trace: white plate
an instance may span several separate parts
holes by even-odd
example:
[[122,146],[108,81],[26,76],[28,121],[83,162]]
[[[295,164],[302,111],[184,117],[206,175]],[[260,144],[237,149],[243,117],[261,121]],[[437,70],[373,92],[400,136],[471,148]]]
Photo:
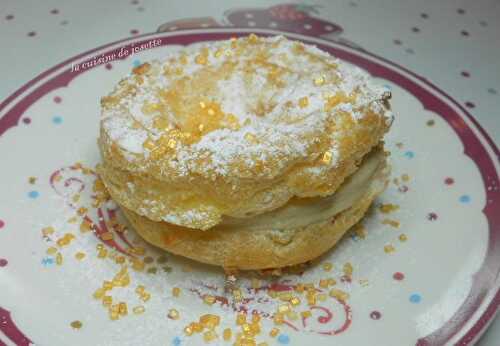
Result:
[[[92,296],[105,280],[111,280],[120,267],[109,256],[140,242],[131,228],[122,236],[114,230],[116,243],[102,241],[92,232],[81,233],[78,226],[86,215],[96,223],[98,232],[107,231],[99,216],[107,220],[116,207],[111,203],[98,209],[91,206],[94,175],[79,168],[76,161],[93,168],[99,159],[96,143],[99,119],[99,101],[132,66],[188,45],[256,32],[262,35],[275,35],[278,31],[259,29],[239,29],[233,27],[172,32],[146,35],[108,45],[77,56],[45,72],[24,86],[0,105],[0,147],[2,186],[0,200],[0,344],[75,345],[204,345],[202,334],[186,336],[182,328],[206,313],[219,314],[222,323],[215,329],[219,337],[211,344],[224,344],[221,331],[231,327],[234,336],[240,328],[235,323],[237,311],[257,312],[262,316],[262,331],[255,339],[273,344],[306,345],[420,345],[469,344],[475,340],[494,315],[500,300],[498,275],[500,264],[500,207],[498,149],[466,110],[437,87],[402,67],[343,43],[289,33],[288,37],[311,43],[367,71],[392,90],[396,119],[386,141],[391,152],[392,176],[397,179],[375,203],[395,203],[400,209],[387,215],[375,208],[362,222],[367,231],[364,239],[352,231],[331,251],[299,275],[288,275],[272,280],[261,280],[262,289],[254,290],[247,274],[238,281],[244,298],[240,303],[223,291],[224,277],[221,270],[169,255],[165,264],[156,262],[163,253],[148,246],[146,254],[154,259],[141,273],[130,268],[130,285],[110,291],[115,302],[128,302],[128,315],[111,322],[106,308]],[[274,339],[268,333],[275,326],[271,317],[281,301],[268,295],[270,289],[292,292],[298,282],[318,282],[329,277],[337,280],[335,287],[350,295],[346,301],[328,296],[331,287],[324,289],[326,299],[309,308],[303,295],[297,311],[311,310],[310,318],[288,319]],[[160,45],[98,66],[87,66],[82,63],[126,51],[153,40]],[[152,297],[143,303],[134,289],[143,284]],[[66,232],[75,235],[68,245],[60,247],[56,243]],[[203,302],[203,295],[217,296],[217,302],[210,306]],[[46,254],[49,247],[56,247],[63,260],[59,266],[56,254]],[[166,317],[172,307],[179,311],[181,318],[174,320]],[[97,245],[109,251],[106,259],[98,259]],[[143,314],[135,315],[131,308],[141,305],[146,308]],[[352,278],[343,271],[346,263],[353,265]],[[56,231],[43,237],[42,229],[50,225]],[[172,297],[172,287],[181,287],[180,298]],[[87,254],[82,261],[74,258],[78,251]],[[331,271],[324,270],[324,263],[335,264]],[[73,321],[81,321],[81,329],[70,326]],[[387,220],[398,221],[399,227],[388,224]],[[154,266],[156,275],[147,271]]]

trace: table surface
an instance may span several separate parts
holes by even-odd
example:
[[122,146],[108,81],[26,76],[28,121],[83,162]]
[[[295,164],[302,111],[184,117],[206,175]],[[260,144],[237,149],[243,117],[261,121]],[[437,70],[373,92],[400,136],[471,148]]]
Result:
[[[500,2],[495,0],[464,1],[450,0],[443,1],[377,0],[326,0],[322,1],[301,1],[305,5],[313,5],[318,12],[317,16],[338,24],[343,28],[342,37],[378,55],[398,63],[428,79],[465,105],[498,145],[500,140]],[[68,58],[96,47],[134,35],[155,32],[161,24],[182,18],[195,17],[207,17],[221,19],[225,10],[237,7],[267,7],[284,2],[259,0],[245,1],[204,1],[184,0],[180,1],[164,0],[68,1],[2,0],[0,11],[0,31],[2,84],[0,82],[0,102],[33,77]],[[497,346],[500,342],[500,320],[498,316],[477,345],[484,346]]]

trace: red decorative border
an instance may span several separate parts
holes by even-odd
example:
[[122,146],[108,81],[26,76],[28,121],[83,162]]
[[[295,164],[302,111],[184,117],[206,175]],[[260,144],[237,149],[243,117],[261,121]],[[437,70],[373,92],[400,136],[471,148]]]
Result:
[[[433,84],[403,67],[370,53],[357,51],[339,42],[333,43],[325,40],[260,29],[252,29],[252,31],[264,36],[280,33],[316,45],[320,48],[338,57],[361,67],[375,76],[379,76],[392,81],[407,90],[421,101],[425,108],[439,114],[455,131],[461,140],[465,149],[464,153],[472,159],[480,170],[485,185],[492,184],[499,185],[498,173],[493,162],[484,146],[471,128],[466,124],[461,115],[469,119],[487,142],[497,158],[500,157],[500,152],[491,139],[472,116],[462,106]],[[500,262],[500,213],[496,212],[500,209],[500,191],[485,188],[487,203],[483,211],[489,222],[489,243],[485,260],[479,271],[475,274],[471,290],[465,302],[448,322],[440,329],[418,341],[417,345],[443,345],[459,333],[471,318],[476,318],[474,314],[487,303],[487,308],[474,324],[458,341],[458,345],[467,345],[483,331],[484,327],[494,316],[500,303],[500,290],[496,288]],[[68,60],[45,72],[26,84],[3,102],[0,106],[0,112],[19,96],[35,84],[54,73],[64,70],[39,86],[15,103],[0,119],[0,136],[10,128],[16,126],[23,113],[29,106],[48,93],[58,88],[67,86],[81,72],[70,72],[67,65],[92,53],[119,43],[132,42],[137,44],[146,43],[153,35],[147,34],[137,38],[122,41],[93,50]],[[187,45],[195,42],[226,39],[233,36],[247,35],[250,30],[246,29],[230,28],[232,29],[205,29],[201,31],[187,31],[155,36],[162,38],[162,45],[173,44]],[[121,47],[105,53],[106,54],[117,53]],[[432,92],[423,87],[419,83],[426,85]],[[485,300],[492,296],[490,302]],[[400,71],[411,77],[404,76]]]

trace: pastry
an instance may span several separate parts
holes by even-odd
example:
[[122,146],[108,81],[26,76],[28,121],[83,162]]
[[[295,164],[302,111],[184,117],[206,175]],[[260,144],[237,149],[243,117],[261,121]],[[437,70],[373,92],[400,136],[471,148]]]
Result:
[[390,92],[373,84],[367,74],[314,47],[279,36],[266,38],[251,36],[194,47],[174,53],[159,61],[152,61],[136,67],[108,96],[101,98],[102,115],[98,142],[102,158],[98,172],[106,188],[139,234],[152,244],[171,252],[203,262],[236,269],[258,269],[282,267],[309,261],[330,249],[353,224],[360,220],[374,199],[385,188],[388,172],[382,138],[390,127],[393,119],[389,104]]

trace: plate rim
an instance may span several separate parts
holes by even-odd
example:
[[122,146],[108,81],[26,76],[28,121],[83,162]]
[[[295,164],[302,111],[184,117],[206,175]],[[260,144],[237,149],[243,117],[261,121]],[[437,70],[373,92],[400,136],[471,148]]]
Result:
[[[9,114],[13,115],[12,109],[26,98],[25,94],[32,95],[29,91],[39,84],[44,85],[44,78],[56,78],[52,76],[71,63],[105,49],[129,42],[140,42],[142,38],[163,37],[167,38],[172,36],[213,34],[217,33],[243,35],[251,33],[258,33],[268,35],[283,35],[312,43],[318,43],[327,46],[339,46],[343,49],[354,51],[359,55],[366,55],[375,60],[389,65],[396,69],[398,73],[404,72],[415,78],[421,83],[426,84],[443,98],[454,105],[472,124],[467,127],[477,138],[483,147],[492,151],[493,156],[500,157],[500,150],[486,131],[472,115],[463,106],[447,93],[425,78],[399,64],[371,52],[346,45],[341,42],[337,42],[320,37],[315,37],[273,29],[234,27],[219,28],[185,29],[170,32],[148,33],[126,38],[103,45],[74,56],[44,71],[17,89],[0,103],[0,137],[11,127],[17,126],[23,112],[16,119],[14,116],[8,117]],[[452,338],[459,334],[463,334],[457,344],[470,345],[476,342],[496,316],[500,302],[500,282],[497,272],[496,284],[491,287],[488,295],[492,296],[483,308],[484,300],[474,312],[475,321],[466,329],[463,325]],[[499,171],[495,157],[488,157],[492,162],[498,175]],[[479,165],[474,159],[477,169],[481,172]],[[43,94],[29,105],[45,95]],[[14,102],[16,104],[8,109]],[[480,135],[479,137],[475,132],[476,130]],[[490,233],[495,230],[488,229]],[[486,143],[482,143],[483,139]],[[448,321],[442,325],[446,325]]]

